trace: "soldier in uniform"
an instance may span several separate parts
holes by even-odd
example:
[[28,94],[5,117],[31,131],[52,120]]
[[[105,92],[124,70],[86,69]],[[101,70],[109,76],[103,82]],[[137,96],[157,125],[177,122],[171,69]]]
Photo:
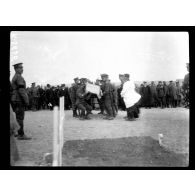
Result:
[[24,132],[24,126],[23,122],[25,114],[25,106],[28,106],[29,102],[28,96],[26,92],[26,83],[23,77],[22,78],[23,68],[22,63],[18,63],[14,65],[15,74],[13,78],[12,79],[12,85],[13,91],[11,99],[13,107],[14,113],[15,111],[17,121],[20,126],[19,130],[18,131],[18,139],[21,140],[28,140],[32,138],[26,136]]
[[177,102],[177,107],[180,107],[181,105],[182,95],[182,91],[178,80],[176,83],[176,88]]
[[45,106],[44,103],[44,99],[45,93],[44,89],[40,86],[39,88],[38,86],[38,92],[39,96],[38,103],[38,110],[46,108],[43,106]]
[[165,107],[169,108],[169,89],[165,81],[163,81],[163,84],[165,96],[164,99],[165,103]]
[[150,86],[148,85],[146,81],[144,81],[144,85],[141,92],[142,96],[142,98],[141,102],[143,106],[147,109],[147,108],[151,109],[152,101],[152,94]]
[[113,90],[113,86],[111,84],[107,74],[102,74],[101,77],[104,83],[103,86],[102,90],[104,98],[104,103],[107,114],[107,116],[102,119],[110,120],[113,120],[116,115],[115,109],[114,106],[114,102],[115,100],[112,94]]
[[159,81],[159,84],[157,86],[157,91],[158,97],[160,101],[159,104],[160,102],[160,107],[163,109],[165,106],[165,94],[164,87],[161,81]]
[[70,97],[72,105],[73,115],[73,117],[78,117],[76,103],[76,92],[79,86],[80,81],[78,77],[76,77],[75,79],[74,77],[74,82],[75,82],[71,87],[69,90]]
[[37,110],[38,106],[38,88],[37,90],[35,82],[33,82],[31,87],[30,90],[31,95],[32,99],[32,110],[35,111]]
[[66,84],[62,84],[60,88],[59,89],[58,93],[58,97],[64,97],[64,108],[65,110],[69,110],[70,109],[69,106],[70,106],[69,103],[69,99],[68,88],[64,85]]
[[188,74],[185,75],[183,84],[182,89],[183,87],[185,98],[185,103],[186,105],[184,106],[188,108],[189,107],[189,63],[186,63],[186,67],[188,72]]
[[172,82],[174,81],[170,81],[170,83],[168,87],[169,89],[169,93],[170,103],[171,107],[175,108],[176,106],[177,101],[176,88],[175,84]]
[[156,86],[153,80],[151,83],[151,86],[150,87],[153,100],[153,106],[156,107],[158,106],[159,102],[159,100],[157,94]]
[[124,111],[126,110],[125,104],[123,98],[121,96],[121,92],[123,88],[123,79],[121,79],[125,76],[121,74],[119,74],[119,79],[121,82],[121,84],[117,90],[118,100],[118,107]]
[[69,95],[69,91],[68,87],[65,87],[65,108],[66,110],[70,110],[71,104],[71,100]]
[[105,110],[104,97],[102,93],[102,92],[104,88],[104,82],[101,80],[99,80],[99,84],[101,92],[99,93],[101,93],[101,97],[97,99],[99,100],[98,101],[100,108],[100,112],[98,114],[106,115],[105,114]]
[[91,114],[92,108],[89,104],[88,104],[86,100],[90,98],[90,93],[86,93],[86,84],[87,80],[83,78],[81,79],[80,80],[80,84],[77,89],[76,94],[76,101],[75,106],[76,104],[77,108],[81,110],[81,113],[80,120],[91,119],[89,116],[90,112]]

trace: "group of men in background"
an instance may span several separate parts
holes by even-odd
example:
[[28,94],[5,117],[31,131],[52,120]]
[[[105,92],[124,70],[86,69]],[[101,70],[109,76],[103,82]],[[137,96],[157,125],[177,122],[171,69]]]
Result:
[[[136,85],[136,90],[141,96],[140,107],[151,108],[158,108],[156,107],[165,108],[174,108],[183,106],[188,107],[189,105],[189,91],[186,86],[188,86],[184,80],[183,85],[180,85],[179,81],[168,81],[170,82],[163,81],[159,81],[156,85],[154,81],[150,82],[144,81],[140,86]],[[78,88],[84,80],[85,85],[89,80],[85,78],[78,79],[78,77],[74,79],[74,83],[69,88],[64,84],[59,85],[55,87],[48,84],[44,88],[32,83],[32,86],[26,89],[29,100],[29,105],[24,109],[35,111],[37,110],[48,109],[52,110],[54,106],[59,106],[59,97],[64,96],[65,100],[64,109],[67,110],[73,109],[73,117],[78,116],[76,107],[76,103],[77,97],[76,92]],[[119,109],[124,110],[126,109],[123,99],[120,95],[120,93],[122,90],[122,85],[117,87],[110,83],[109,76],[106,74],[102,74],[102,79],[97,79],[95,84],[101,86],[102,93],[104,90],[109,91],[107,96],[105,95],[99,98],[94,94],[90,94],[86,100],[91,107],[95,109],[94,102],[98,102],[100,110],[100,114],[104,114],[104,110],[106,109],[110,116],[114,117]],[[110,87],[103,88],[108,85]],[[112,106],[106,106],[111,105]]]
[[165,81],[159,81],[157,85],[152,81],[151,83],[144,82],[140,87],[139,89],[139,93],[140,93],[142,97],[141,106],[147,108],[155,107],[166,108],[170,108],[168,107],[174,108],[179,107],[182,105],[182,101],[184,96],[184,92],[178,81],[175,82],[171,81],[170,81],[168,85]]

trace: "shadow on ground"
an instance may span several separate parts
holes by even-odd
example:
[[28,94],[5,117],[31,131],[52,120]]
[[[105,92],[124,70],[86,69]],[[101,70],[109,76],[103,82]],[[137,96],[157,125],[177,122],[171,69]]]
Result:
[[188,154],[176,153],[160,146],[158,141],[148,136],[143,137],[130,137],[111,139],[96,139],[80,140],[76,140],[66,141],[63,148],[63,166],[119,166],[142,167],[184,167],[188,166]]

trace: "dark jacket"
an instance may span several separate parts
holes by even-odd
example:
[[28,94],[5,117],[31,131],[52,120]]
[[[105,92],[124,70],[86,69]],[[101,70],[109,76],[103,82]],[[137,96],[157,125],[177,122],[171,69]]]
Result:
[[28,105],[29,103],[28,94],[27,96],[26,87],[26,83],[24,79],[21,75],[16,73],[13,78],[12,81],[12,88],[13,90],[11,100],[13,102],[20,102],[24,104],[24,105]]

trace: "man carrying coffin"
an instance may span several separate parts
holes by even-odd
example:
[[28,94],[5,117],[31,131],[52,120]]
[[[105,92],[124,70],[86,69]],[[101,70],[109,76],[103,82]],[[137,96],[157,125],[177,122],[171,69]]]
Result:
[[101,77],[103,81],[104,85],[103,83],[102,89],[104,100],[105,109],[107,113],[107,116],[104,118],[103,119],[109,120],[113,120],[116,115],[114,104],[115,100],[114,96],[112,95],[113,91],[113,86],[111,84],[107,74],[102,74]]
[[88,99],[90,94],[86,92],[86,85],[87,79],[82,78],[81,80],[80,78],[80,84],[76,92],[76,104],[74,104],[78,107],[77,108],[81,110],[81,113],[80,120],[91,119],[89,116],[90,112],[91,114],[92,108],[86,101],[86,99]]
[[129,74],[125,74],[122,78],[124,85],[123,83],[123,88],[121,92],[121,97],[123,97],[127,111],[127,119],[125,120],[132,121],[139,117],[139,101],[141,97],[141,95],[136,92],[135,89],[135,84],[129,79],[130,75]]

